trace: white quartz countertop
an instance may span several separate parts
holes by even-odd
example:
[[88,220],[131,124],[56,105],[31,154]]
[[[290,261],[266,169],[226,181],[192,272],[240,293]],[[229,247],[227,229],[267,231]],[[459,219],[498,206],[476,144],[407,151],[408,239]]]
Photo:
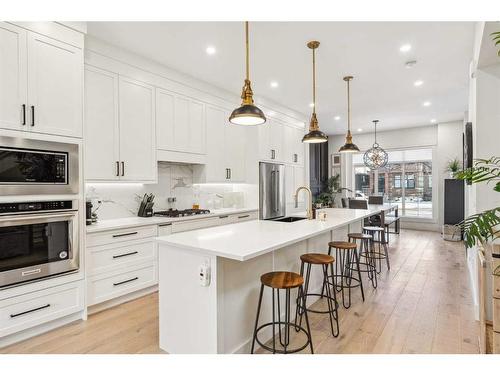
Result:
[[101,220],[91,225],[86,226],[86,233],[93,233],[111,230],[142,226],[155,225],[181,221],[200,219],[223,215],[237,214],[241,213],[258,211],[256,208],[224,208],[222,209],[217,209],[213,210],[208,214],[203,214],[174,218],[156,216],[144,218],[145,217],[130,217],[113,219]]
[[395,206],[387,205],[370,205],[369,210],[336,208],[326,209],[327,215],[327,221],[313,220],[302,220],[291,223],[287,223],[265,220],[254,220],[246,222],[184,232],[156,238],[159,244],[169,245],[188,250],[200,251],[213,255],[240,261],[245,261],[286,246],[318,235],[327,231],[347,225],[383,211],[390,211]]

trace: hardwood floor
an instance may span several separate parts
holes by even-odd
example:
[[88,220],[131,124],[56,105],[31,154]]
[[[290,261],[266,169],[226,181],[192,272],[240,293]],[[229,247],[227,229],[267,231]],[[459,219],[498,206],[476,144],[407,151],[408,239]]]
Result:
[[[317,314],[310,315],[315,353],[478,353],[478,325],[474,317],[468,270],[465,263],[465,252],[462,244],[443,241],[438,233],[403,230],[400,236],[392,235],[390,249],[391,271],[384,270],[379,277],[379,287],[374,290],[366,281],[365,286],[365,302],[361,301],[360,293],[356,291],[353,296],[353,303],[351,309],[340,308],[340,336],[335,338],[330,335],[328,316]],[[77,322],[50,332],[0,350],[0,353],[161,353],[158,344],[158,298],[156,293],[90,316],[87,322]],[[319,300],[318,305],[325,303]]]

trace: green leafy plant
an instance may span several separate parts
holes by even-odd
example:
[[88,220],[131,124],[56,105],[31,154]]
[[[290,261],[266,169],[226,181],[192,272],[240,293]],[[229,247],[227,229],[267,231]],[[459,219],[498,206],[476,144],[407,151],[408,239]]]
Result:
[[324,206],[331,206],[335,202],[337,194],[341,193],[344,191],[352,192],[352,189],[345,188],[340,186],[340,173],[330,177],[327,182],[326,190],[319,194],[315,201],[316,204],[321,204]]
[[[500,43],[500,30],[499,32],[495,32],[491,33],[491,35],[493,38],[493,42],[495,42],[495,46],[498,46]],[[500,48],[497,54],[500,56]]]
[[[471,247],[478,243],[482,243],[499,238],[500,229],[498,227],[500,224],[500,207],[496,207],[471,216],[458,224],[464,232],[464,236],[467,247]],[[500,192],[500,157],[493,157],[489,159],[476,159],[472,168],[469,168],[463,171],[459,171],[455,176],[457,179],[466,180],[472,183],[493,183],[495,191]]]
[[447,168],[446,166],[446,171],[451,173],[453,177],[456,173],[459,172],[460,168],[460,162],[457,157],[453,159],[448,161]]

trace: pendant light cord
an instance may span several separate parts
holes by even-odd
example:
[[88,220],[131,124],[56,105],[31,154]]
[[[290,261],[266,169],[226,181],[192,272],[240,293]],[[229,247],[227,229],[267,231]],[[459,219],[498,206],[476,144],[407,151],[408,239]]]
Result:
[[249,34],[248,21],[245,21],[245,25],[246,43],[246,80],[249,80]]
[[347,80],[347,87],[348,109],[348,132],[350,132],[351,124],[351,117],[350,100],[350,80]]
[[313,82],[313,113],[317,113],[315,112],[316,106],[316,78],[315,59],[315,48],[312,49],[313,59],[313,68],[312,72]]
[[378,120],[374,120],[373,123],[374,121],[375,131],[375,144],[377,144],[377,126]]

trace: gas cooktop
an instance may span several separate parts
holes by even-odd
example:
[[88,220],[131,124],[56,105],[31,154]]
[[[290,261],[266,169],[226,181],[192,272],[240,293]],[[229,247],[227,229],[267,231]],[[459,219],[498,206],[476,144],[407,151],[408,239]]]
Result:
[[170,210],[161,211],[157,211],[153,214],[156,216],[175,217],[193,216],[194,215],[207,214],[211,212],[207,209],[184,209],[186,210],[168,209]]

